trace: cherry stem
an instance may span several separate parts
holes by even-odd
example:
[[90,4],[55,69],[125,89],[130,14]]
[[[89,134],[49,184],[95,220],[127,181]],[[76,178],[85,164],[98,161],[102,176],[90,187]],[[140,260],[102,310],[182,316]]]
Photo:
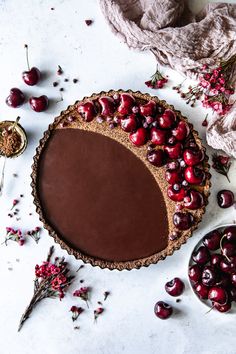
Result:
[[226,234],[224,234],[221,239],[220,242],[220,248],[222,253],[226,258],[228,261],[229,263],[230,261],[230,260],[227,255],[225,255],[223,251],[222,244],[223,239],[228,235]]
[[215,306],[213,304],[212,307],[204,314],[207,314],[213,310]]
[[26,58],[27,62],[28,70],[30,70],[29,62],[28,53],[28,46],[29,45],[25,44],[26,54]]

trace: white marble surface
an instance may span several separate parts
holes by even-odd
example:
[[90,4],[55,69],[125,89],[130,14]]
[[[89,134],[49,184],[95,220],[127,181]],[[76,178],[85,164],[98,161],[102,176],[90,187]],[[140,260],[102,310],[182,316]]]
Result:
[[[235,161],[230,173],[231,181],[230,186],[225,178],[213,172],[212,183],[212,192],[204,219],[199,228],[185,245],[171,257],[160,263],[137,271],[123,272],[103,270],[86,265],[80,273],[86,284],[93,288],[91,309],[83,314],[80,319],[81,330],[75,331],[68,311],[71,305],[76,304],[72,296],[72,291],[80,286],[78,277],[64,300],[46,300],[39,305],[20,333],[16,333],[20,315],[32,296],[34,265],[45,259],[49,246],[53,244],[53,240],[45,230],[38,245],[31,239],[23,248],[12,242],[7,247],[0,245],[0,354],[73,354],[77,353],[100,354],[150,354],[154,353],[165,354],[172,350],[177,354],[212,354],[235,354],[235,314],[219,314],[213,311],[207,314],[205,308],[191,292],[187,283],[187,268],[188,258],[193,247],[205,232],[215,226],[236,220],[235,209],[222,210],[215,204],[216,192],[224,187],[236,191],[235,168]],[[0,119],[15,119],[18,114],[29,136],[29,145],[27,150],[19,159],[7,161],[4,193],[0,200],[0,234],[3,241],[5,226],[20,227],[25,231],[39,225],[38,217],[32,204],[30,181],[32,158],[38,142],[48,125],[60,111],[76,100],[92,93],[113,88],[122,88],[153,92],[145,87],[144,82],[155,70],[155,60],[151,54],[131,51],[111,33],[104,20],[96,0],[77,1],[49,0],[34,1],[0,0],[1,21],[0,26],[0,55],[1,59],[0,72],[1,83],[0,100]],[[7,107],[4,102],[10,88],[15,86],[21,88],[27,94],[47,94],[51,100],[59,99],[58,88],[52,88],[52,83],[56,78],[55,71],[59,63],[65,71],[65,77],[72,79],[78,76],[79,84],[63,83],[65,90],[63,103],[53,104],[46,113],[37,114],[31,111],[27,104],[17,110]],[[181,82],[181,76],[170,70],[164,70],[170,77],[170,84],[159,92],[159,96],[165,99],[188,116],[205,140],[204,128],[200,125],[206,113],[200,107],[193,109],[187,106],[170,88],[172,83]],[[47,78],[32,88],[25,86],[21,79],[21,73],[26,67],[23,47],[26,42],[30,47],[30,56],[31,66],[35,65],[47,73]],[[181,277],[186,282],[186,291],[181,297],[182,301],[178,304],[164,292],[164,283],[175,276]],[[153,315],[153,306],[157,300],[167,301],[177,309],[175,315],[167,321],[161,321]],[[99,319],[97,326],[93,324],[93,310],[105,289],[113,293],[105,304],[106,311]],[[19,206],[21,220],[9,219],[7,215],[13,199],[18,198],[21,193],[25,195]],[[65,255],[74,270],[81,264],[56,246],[57,255]],[[200,9],[204,1],[190,1],[193,8]],[[88,28],[85,24],[84,19],[94,19],[94,24]],[[12,178],[13,173],[17,173],[19,178]],[[49,9],[55,7],[54,12]]]

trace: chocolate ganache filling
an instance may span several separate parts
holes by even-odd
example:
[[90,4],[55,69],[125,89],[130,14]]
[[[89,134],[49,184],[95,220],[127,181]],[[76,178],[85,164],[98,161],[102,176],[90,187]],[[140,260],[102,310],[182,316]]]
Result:
[[122,144],[108,137],[89,131],[67,128],[69,129],[54,129],[41,154],[38,169],[37,186],[38,194],[42,208],[43,215],[47,223],[60,235],[64,242],[90,256],[110,261],[123,261],[139,259],[149,256],[166,248],[168,243],[168,224],[166,207],[163,196],[155,179],[144,163]]

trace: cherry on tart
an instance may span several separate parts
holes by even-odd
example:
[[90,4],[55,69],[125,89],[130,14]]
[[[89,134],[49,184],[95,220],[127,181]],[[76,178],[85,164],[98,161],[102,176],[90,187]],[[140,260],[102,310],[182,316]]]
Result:
[[142,127],[140,128],[138,128],[136,132],[130,134],[129,137],[130,141],[135,145],[139,147],[140,146],[144,145],[147,141],[148,135],[147,131]]
[[40,79],[41,74],[40,70],[36,67],[34,67],[30,68],[28,56],[28,45],[25,45],[26,53],[26,57],[28,69],[28,71],[24,71],[22,74],[23,81],[27,84],[27,85],[32,86],[36,85]]
[[189,166],[193,166],[199,164],[202,160],[203,162],[204,156],[204,152],[202,150],[198,149],[187,149],[183,152],[183,156],[185,163]]
[[157,118],[160,128],[165,129],[169,129],[173,127],[176,123],[176,116],[175,112],[169,109],[166,109],[162,115]]
[[129,94],[125,93],[124,93],[120,95],[120,104],[117,109],[120,114],[125,115],[126,115],[132,112],[132,109],[135,104],[135,100],[133,96]]
[[15,108],[19,107],[24,103],[25,99],[25,97],[23,93],[20,89],[16,88],[12,88],[9,95],[6,99],[6,104],[10,107]]
[[205,172],[201,169],[197,167],[193,166],[188,166],[190,167],[186,167],[184,171],[184,176],[186,181],[191,184],[198,185],[202,184],[205,179]]
[[182,145],[180,142],[175,143],[177,144],[171,145],[166,145],[164,146],[164,150],[167,154],[170,159],[177,159],[181,157],[182,155],[183,146]]
[[[35,201],[42,221],[51,234],[61,245],[78,258],[95,265],[112,269],[131,269],[157,262],[173,252],[188,238],[201,220],[209,192],[209,175],[203,180],[191,187],[185,176],[186,164],[182,158],[183,151],[190,140],[195,144],[195,149],[204,150],[197,134],[179,112],[165,102],[146,94],[126,92],[120,90],[95,94],[71,106],[58,117],[45,134],[36,156],[32,174]],[[208,172],[207,156],[195,168]]]
[[95,117],[97,113],[96,110],[94,102],[89,101],[78,105],[78,108],[77,106],[78,111],[81,115],[85,122],[91,122]]
[[154,127],[152,127],[150,131],[150,138],[151,142],[155,145],[162,145],[166,142],[168,134],[168,131],[159,129]]
[[48,97],[45,95],[43,95],[39,97],[31,97],[29,100],[30,107],[36,112],[41,112],[45,111],[48,107],[49,103]]
[[173,129],[171,133],[172,133],[173,137],[175,137],[176,140],[180,141],[184,141],[188,136],[190,132],[190,130],[189,125],[185,122],[180,120],[176,128]]
[[145,116],[146,117],[150,116],[154,116],[156,112],[156,109],[157,105],[155,101],[150,100],[149,102],[143,105],[140,105],[139,110],[141,115]]
[[115,111],[115,102],[113,98],[108,96],[109,97],[104,96],[104,97],[99,98],[99,100],[98,100],[101,106],[101,115],[104,116],[112,116]]
[[172,314],[173,312],[173,308],[168,304],[162,301],[158,301],[155,306],[154,309],[154,311],[157,317],[164,320],[169,318]]
[[125,118],[121,119],[120,124],[122,129],[127,132],[134,132],[137,128],[138,124],[137,121],[136,114],[132,113]]

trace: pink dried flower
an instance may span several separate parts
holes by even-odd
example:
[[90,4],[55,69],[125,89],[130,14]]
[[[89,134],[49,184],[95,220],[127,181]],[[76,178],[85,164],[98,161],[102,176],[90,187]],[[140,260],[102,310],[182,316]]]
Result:
[[95,310],[94,311],[94,321],[96,322],[98,317],[104,312],[104,309],[101,307],[100,307]]
[[72,306],[70,310],[72,313],[72,321],[74,322],[84,310],[83,308],[75,306]]
[[73,296],[79,297],[80,298],[84,301],[86,302],[87,306],[88,307],[89,307],[88,304],[90,289],[89,287],[82,287],[79,289],[74,291]]
[[155,73],[151,76],[151,80],[145,82],[146,86],[154,89],[161,88],[168,82],[168,79],[162,76],[162,75],[158,69],[158,66]]
[[12,206],[10,210],[11,210],[20,202],[16,199],[14,199],[12,203]]

